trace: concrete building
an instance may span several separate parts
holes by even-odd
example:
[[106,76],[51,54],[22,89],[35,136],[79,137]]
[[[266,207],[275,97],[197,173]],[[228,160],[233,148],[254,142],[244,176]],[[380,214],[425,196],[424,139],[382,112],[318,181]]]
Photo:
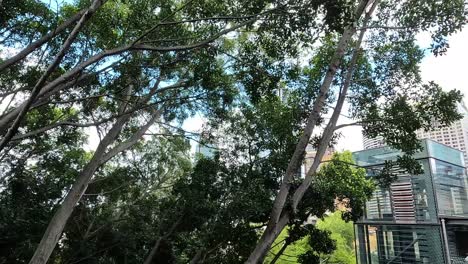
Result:
[[369,149],[382,147],[385,146],[385,142],[384,142],[382,137],[380,136],[373,138],[365,137],[367,136],[363,135],[363,146],[365,150]]
[[[468,263],[468,179],[464,165],[462,152],[431,140],[426,139],[422,141],[423,150],[415,154],[414,158],[419,161],[425,173],[418,175],[411,175],[403,171],[399,173],[397,180],[387,189],[377,188],[372,197],[365,205],[365,215],[355,223],[356,255],[358,264],[406,264],[411,263],[457,264]],[[384,147],[355,152],[353,156],[357,164],[367,169],[369,177],[374,177],[386,160],[395,160],[401,152]]]
[[[433,130],[428,132],[420,131],[422,130],[416,132],[419,139],[430,139],[440,143],[459,150],[463,152],[465,164],[468,164],[468,156],[467,152],[468,148],[468,110],[465,105],[459,105],[459,112],[463,114],[463,118],[461,120],[454,122],[451,126],[442,128],[436,128]],[[364,136],[363,141],[364,149],[368,149],[380,147],[385,146],[385,144],[382,137],[372,138],[368,138]]]

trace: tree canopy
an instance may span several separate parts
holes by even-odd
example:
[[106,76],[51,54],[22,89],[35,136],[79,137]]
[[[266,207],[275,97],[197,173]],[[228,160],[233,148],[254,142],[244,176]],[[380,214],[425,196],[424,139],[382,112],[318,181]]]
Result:
[[[456,106],[463,98],[458,90],[445,90],[435,83],[422,81],[419,65],[427,51],[442,57],[449,47],[448,36],[462,29],[467,22],[465,1],[431,1],[339,0],[234,0],[230,1],[196,0],[82,0],[58,2],[5,0],[0,3],[0,183],[0,262],[37,263],[261,263],[285,226],[294,241],[312,233],[309,245],[330,245],[305,254],[301,259],[310,263],[322,252],[330,252],[333,243],[328,234],[313,228],[303,228],[303,221],[310,215],[321,217],[328,210],[333,210],[335,198],[343,202],[348,209],[343,215],[344,220],[358,219],[373,184],[363,178],[364,172],[352,164],[350,153],[337,154],[327,163],[323,158],[326,150],[335,144],[344,126],[359,125],[367,137],[381,136],[389,146],[403,151],[401,157],[382,168],[378,183],[384,185],[393,181],[392,168],[399,166],[411,173],[418,173],[421,167],[410,157],[420,149],[415,131],[448,125],[461,117]],[[211,158],[191,158],[189,141],[217,149]],[[206,118],[202,131],[184,131],[182,123],[194,114]],[[428,31],[431,36],[430,51],[418,46],[416,35]],[[300,174],[307,146],[314,148],[314,163]],[[354,123],[338,123],[341,115],[347,115]]]

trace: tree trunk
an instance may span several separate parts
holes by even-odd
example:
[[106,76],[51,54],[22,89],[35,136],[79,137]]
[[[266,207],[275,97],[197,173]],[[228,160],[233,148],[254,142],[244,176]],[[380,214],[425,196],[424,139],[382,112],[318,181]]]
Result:
[[191,260],[189,263],[190,264],[195,264],[199,262],[202,256],[203,251],[202,250],[198,250],[196,254]]
[[259,242],[254,250],[251,254],[246,262],[250,264],[262,263],[272,244],[287,224],[289,220],[289,214],[285,212],[280,219],[274,227],[267,226],[267,227],[262,235],[261,240],[262,243]]
[[146,259],[145,258],[144,264],[151,264],[152,261],[158,250],[162,240],[167,238],[170,237],[180,223],[183,217],[182,215],[171,227],[167,233],[163,236],[156,240],[155,244],[154,245]]
[[378,4],[379,0],[375,0],[370,9],[365,15],[363,22],[362,28],[354,48],[353,54],[351,59],[339,97],[332,115],[324,131],[313,163],[306,176],[301,184],[294,193],[292,201],[292,209],[295,211],[304,194],[311,184],[313,179],[313,175],[316,173],[328,146],[335,131],[338,119],[341,113],[349,87],[351,84],[353,75],[359,55],[367,24],[371,17],[371,16]]
[[[120,133],[123,127],[131,117],[131,114],[125,114],[118,118],[112,127],[99,144],[90,162],[85,166],[57,211],[52,218],[29,264],[45,264],[53,251],[58,241],[68,219],[71,215],[75,206],[81,198],[86,190],[91,179],[95,171],[105,162],[114,156],[135,144],[158,118],[161,112],[157,110],[148,122],[133,134],[128,141],[123,142],[106,152],[108,146],[112,144]],[[119,112],[124,112],[127,104],[125,99],[119,108]],[[127,98],[129,95],[131,88],[127,89]]]
[[30,264],[45,264],[48,260],[56,245],[60,238],[62,232],[68,219],[71,215],[75,206],[81,198],[85,191],[94,173],[101,164],[101,160],[104,155],[107,148],[113,142],[120,132],[123,126],[128,120],[130,116],[125,116],[118,119],[117,121],[99,144],[91,160],[81,172],[66,197],[52,218],[34,254],[29,263]]
[[[284,212],[284,208],[289,192],[290,183],[302,160],[302,156],[309,141],[324,105],[328,92],[341,61],[344,55],[349,42],[356,31],[356,26],[357,22],[366,8],[368,0],[361,0],[356,10],[356,23],[346,29],[341,37],[330,63],[326,74],[321,86],[319,96],[314,102],[313,109],[309,116],[303,133],[297,145],[294,153],[290,161],[278,193],[275,199],[269,221],[266,229],[259,241],[256,247],[251,254],[246,262],[250,264],[261,263],[261,259],[265,256],[271,245],[284,227],[289,218],[288,214],[281,216]],[[281,223],[280,216],[287,218],[283,226]]]
[[17,131],[23,119],[26,115],[29,109],[34,102],[41,91],[48,78],[59,65],[63,58],[87,20],[89,20],[93,14],[97,11],[97,9],[103,5],[107,0],[94,0],[90,7],[81,17],[61,47],[59,51],[52,62],[41,76],[35,85],[32,89],[29,97],[23,105],[8,131],[0,142],[0,151],[6,146]]
[[149,254],[146,259],[145,258],[144,264],[150,264],[152,261],[158,250],[160,245],[163,238],[164,237],[160,237],[155,243]]
[[271,264],[275,264],[280,257],[284,252],[286,249],[290,244],[287,240],[286,240],[282,247],[281,248],[277,253],[273,259],[270,263]]

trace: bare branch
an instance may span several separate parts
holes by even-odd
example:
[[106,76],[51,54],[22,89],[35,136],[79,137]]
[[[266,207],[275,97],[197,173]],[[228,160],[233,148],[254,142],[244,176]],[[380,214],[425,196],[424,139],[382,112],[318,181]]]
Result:
[[176,14],[182,10],[187,6],[195,0],[188,0],[187,2],[182,5],[177,9],[173,12],[165,17],[158,23],[154,26],[149,29],[133,41],[131,45],[132,46],[137,43],[146,36],[155,30],[161,25],[159,24],[167,20],[172,17]]
[[157,46],[153,46],[145,44],[134,44],[131,49],[136,50],[146,50],[162,52],[177,51],[188,50],[193,49],[204,46],[216,40],[220,37],[226,34],[256,21],[256,18],[252,18],[229,28],[225,29],[206,39],[202,41],[196,43],[185,45],[173,46],[169,47]]
[[374,26],[370,26],[358,28],[359,30],[366,29],[379,29],[396,30],[405,30],[416,29],[413,27],[406,27],[400,26],[402,27],[396,26],[384,26],[376,25]]

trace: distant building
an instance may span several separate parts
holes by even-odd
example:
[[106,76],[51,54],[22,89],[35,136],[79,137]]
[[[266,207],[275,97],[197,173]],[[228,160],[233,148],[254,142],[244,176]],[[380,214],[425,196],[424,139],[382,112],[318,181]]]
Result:
[[[423,139],[427,138],[459,150],[463,152],[465,164],[468,164],[468,154],[467,150],[468,146],[468,111],[465,105],[459,105],[459,112],[463,114],[463,118],[453,123],[451,126],[443,128],[435,128],[434,130],[427,132],[421,131],[423,130],[416,131],[417,136],[419,139]],[[364,149],[368,149],[380,147],[385,146],[385,144],[382,137],[372,138],[368,138],[364,136],[363,141]]]
[[204,133],[206,132],[200,134],[197,145],[196,146],[195,152],[197,155],[201,155],[206,158],[213,158],[215,155],[218,149],[218,144],[209,142],[209,137],[208,133]]
[[[301,175],[305,175],[311,167],[315,159],[316,153],[316,151],[311,144],[306,147],[306,153],[304,159],[303,165],[301,171]],[[322,156],[322,161],[326,161],[331,159],[331,157],[335,151],[334,148],[327,148],[327,149],[323,157]]]
[[365,150],[375,148],[386,146],[385,141],[384,143],[383,137],[379,136],[374,138],[369,138],[364,135],[363,136],[363,146]]
[[215,146],[214,146],[210,144],[202,144],[198,143],[196,147],[196,153],[205,157],[206,158],[212,158],[215,156],[216,150]]
[[[365,215],[355,223],[356,255],[358,264],[413,264],[417,263],[452,264],[463,264],[468,255],[468,180],[464,165],[462,152],[431,140],[422,140],[423,150],[413,155],[423,167],[424,173],[420,175],[411,175],[403,171],[399,172],[397,180],[387,189],[378,188],[365,206]],[[357,165],[366,168],[369,177],[373,177],[386,160],[393,160],[401,153],[388,147],[382,147],[360,151],[353,153]]]

